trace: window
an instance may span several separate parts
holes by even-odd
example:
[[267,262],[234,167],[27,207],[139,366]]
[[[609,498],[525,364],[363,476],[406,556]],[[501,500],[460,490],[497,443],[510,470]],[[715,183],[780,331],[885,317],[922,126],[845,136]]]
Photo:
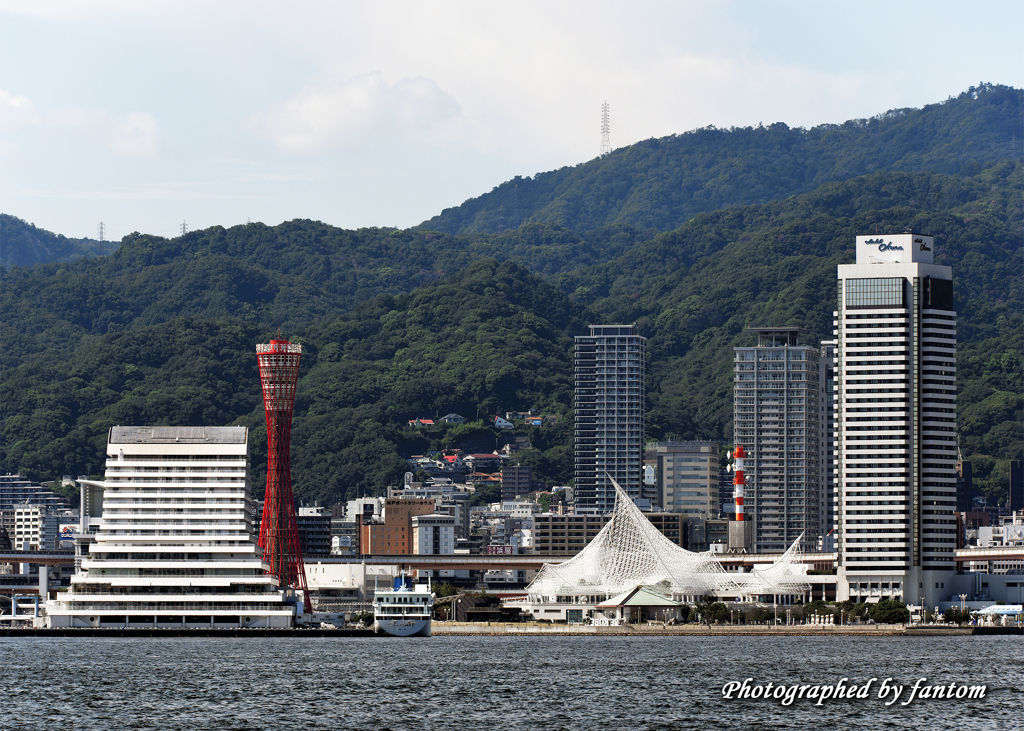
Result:
[[852,279],[846,280],[846,307],[850,309],[865,308],[904,307],[904,278],[890,278]]

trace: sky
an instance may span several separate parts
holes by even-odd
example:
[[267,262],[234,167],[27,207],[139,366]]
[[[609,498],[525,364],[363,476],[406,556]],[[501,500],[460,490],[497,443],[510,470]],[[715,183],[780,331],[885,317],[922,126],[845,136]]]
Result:
[[108,241],[136,231],[169,237],[217,225],[311,219],[346,228],[412,226],[512,179],[587,161],[601,152],[601,104],[609,104],[612,148],[700,128],[772,124],[809,127],[940,102],[984,81],[1024,88],[1024,3],[1019,0],[915,1],[696,0],[444,2],[394,0],[313,2],[150,0],[0,0],[0,210],[67,237],[97,237],[101,221]]

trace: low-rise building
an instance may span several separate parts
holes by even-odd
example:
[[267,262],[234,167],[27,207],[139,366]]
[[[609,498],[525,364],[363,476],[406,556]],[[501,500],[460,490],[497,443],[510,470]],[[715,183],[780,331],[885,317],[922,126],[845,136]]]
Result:
[[[549,513],[533,516],[533,528],[532,532],[533,552],[540,554],[563,554],[574,555],[584,548],[600,531],[611,516],[597,515],[561,515]],[[675,513],[645,513],[645,517],[664,535],[675,544],[684,548],[688,547],[687,515]]]

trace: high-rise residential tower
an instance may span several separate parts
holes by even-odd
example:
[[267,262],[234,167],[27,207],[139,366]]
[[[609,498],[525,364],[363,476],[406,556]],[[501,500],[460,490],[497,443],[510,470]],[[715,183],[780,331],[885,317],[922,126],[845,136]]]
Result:
[[820,508],[824,490],[819,462],[820,432],[819,353],[816,348],[798,343],[798,337],[806,330],[790,327],[748,328],[758,336],[757,345],[735,347],[734,442],[747,452],[745,502],[747,520],[753,521],[754,550],[761,552],[784,551],[803,534],[802,550],[816,550],[822,529]]
[[856,264],[838,266],[837,355],[837,521],[839,528],[839,598],[866,601],[892,597],[931,608],[951,596],[956,538],[956,327],[951,268],[934,264],[934,238],[912,232],[898,235],[868,235],[856,237]]
[[835,550],[836,530],[836,499],[835,417],[836,413],[835,394],[836,375],[835,370],[835,340],[820,342],[819,375],[818,379],[819,395],[819,469],[822,485],[822,495],[819,510],[819,518],[823,531],[821,550],[830,552]]
[[574,490],[575,512],[582,514],[602,514],[614,510],[615,490],[608,476],[616,480],[631,497],[638,498],[642,495],[643,448],[645,417],[645,338],[639,336],[634,325],[591,325],[589,335],[575,337],[575,422],[574,443],[575,451]]

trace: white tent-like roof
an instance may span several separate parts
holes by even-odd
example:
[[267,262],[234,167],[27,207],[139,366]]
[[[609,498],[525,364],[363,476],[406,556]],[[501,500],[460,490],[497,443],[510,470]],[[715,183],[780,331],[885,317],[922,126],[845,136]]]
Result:
[[733,596],[773,594],[801,594],[809,588],[805,578],[806,567],[795,560],[799,555],[799,539],[775,563],[764,569],[757,569],[748,574],[731,574],[726,572],[715,554],[691,552],[674,544],[654,527],[615,481],[610,478],[616,489],[616,505],[611,519],[591,542],[577,555],[560,564],[545,564],[527,590],[530,600],[541,602],[560,596],[618,595],[641,585],[651,586],[666,594]]

